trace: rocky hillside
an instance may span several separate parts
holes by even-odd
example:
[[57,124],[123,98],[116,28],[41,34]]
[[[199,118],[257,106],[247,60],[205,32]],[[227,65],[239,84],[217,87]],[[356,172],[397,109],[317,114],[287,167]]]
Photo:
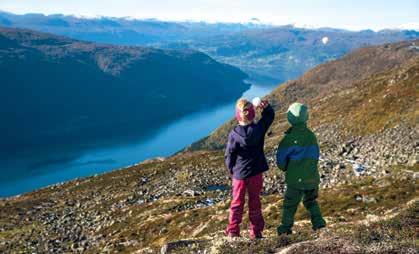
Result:
[[[417,253],[419,196],[417,192],[419,169],[418,162],[418,137],[416,122],[419,75],[419,50],[413,41],[362,49],[337,61],[316,67],[299,79],[282,85],[268,97],[275,107],[277,116],[267,138],[266,151],[271,170],[266,174],[263,195],[263,212],[266,219],[265,239],[254,242],[249,240],[245,229],[242,238],[231,243],[221,234],[227,222],[230,184],[223,163],[223,154],[221,137],[228,125],[222,127],[207,139],[194,146],[195,151],[186,151],[169,158],[156,159],[103,175],[67,182],[24,195],[0,201],[0,251],[7,253],[20,252],[157,253],[300,253],[309,251],[315,253]],[[305,100],[312,110],[310,124],[318,136],[321,146],[321,191],[319,201],[329,226],[325,231],[315,234],[311,231],[307,213],[301,206],[297,213],[297,223],[292,236],[275,237],[275,230],[280,221],[284,183],[283,174],[276,170],[274,158],[275,147],[287,126],[283,113],[288,103],[295,100]],[[246,215],[242,229],[248,226]]]
[[[346,136],[373,133],[396,125],[401,122],[405,122],[410,125],[414,125],[414,120],[416,97],[415,87],[417,83],[417,66],[419,54],[419,40],[404,42],[360,49],[337,60],[320,65],[312,69],[296,80],[289,81],[281,85],[266,98],[274,105],[278,115],[271,130],[270,139],[275,142],[287,127],[286,120],[282,113],[286,112],[288,106],[295,101],[302,101],[308,104],[311,109],[312,116],[311,124],[312,128],[329,128],[333,126],[338,129],[336,134]],[[187,150],[218,149],[223,148],[228,132],[236,121],[232,120],[216,130],[210,136],[191,145]]]
[[[0,117],[2,121],[0,128],[2,142],[0,146],[1,155],[6,157],[26,149],[52,146],[59,147],[123,138],[138,134],[145,135],[171,121],[187,114],[198,111],[215,103],[228,102],[242,94],[250,86],[242,81],[247,76],[237,68],[217,62],[203,53],[191,50],[162,50],[145,47],[116,46],[79,41],[53,35],[28,30],[4,28],[0,28],[0,85],[2,92],[0,96]],[[149,121],[150,117],[151,108],[153,121]],[[196,94],[197,89],[202,92]]]

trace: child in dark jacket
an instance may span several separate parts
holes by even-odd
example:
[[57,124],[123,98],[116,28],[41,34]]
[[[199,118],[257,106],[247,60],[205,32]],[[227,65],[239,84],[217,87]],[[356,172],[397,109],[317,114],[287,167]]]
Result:
[[285,133],[284,137],[279,144],[277,154],[277,164],[279,168],[285,172],[285,180],[287,187],[283,205],[282,224],[277,229],[278,234],[291,234],[294,221],[294,216],[299,203],[303,198],[303,204],[310,214],[313,229],[316,230],[325,227],[326,224],[322,216],[319,205],[316,200],[318,196],[318,187],[320,180],[319,174],[317,166],[319,158],[319,148],[315,134],[307,127],[306,122],[308,119],[308,110],[306,106],[300,103],[294,103],[288,108],[287,117],[291,127]]
[[244,207],[246,190],[249,198],[249,203],[250,237],[253,239],[262,237],[262,232],[264,228],[264,222],[261,210],[260,194],[263,186],[263,178],[262,173],[268,170],[268,165],[264,153],[264,137],[274,118],[274,110],[266,101],[262,101],[258,107],[262,111],[260,120],[254,124],[255,113],[255,109],[251,102],[244,99],[239,99],[236,105],[236,118],[239,124],[233,128],[228,137],[228,141],[225,153],[225,163],[232,177],[232,201],[230,207],[229,224],[225,232],[229,237],[236,237],[240,236],[240,225],[242,218]]

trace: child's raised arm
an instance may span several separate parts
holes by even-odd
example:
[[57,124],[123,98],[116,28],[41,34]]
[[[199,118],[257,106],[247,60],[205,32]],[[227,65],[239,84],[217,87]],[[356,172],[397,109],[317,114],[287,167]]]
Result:
[[275,113],[271,105],[264,101],[265,102],[261,102],[266,104],[262,112],[262,116],[258,123],[257,124],[262,126],[262,127],[265,133],[273,122],[275,115]]

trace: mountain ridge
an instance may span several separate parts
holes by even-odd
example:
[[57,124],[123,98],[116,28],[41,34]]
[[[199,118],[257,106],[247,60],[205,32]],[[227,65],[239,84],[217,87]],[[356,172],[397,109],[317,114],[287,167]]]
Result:
[[[246,72],[252,80],[262,83],[279,83],[291,79],[295,79],[309,69],[321,63],[338,58],[356,48],[411,39],[419,38],[419,31],[409,30],[385,30],[377,32],[371,30],[353,31],[329,28],[313,29],[299,28],[292,25],[276,26],[266,26],[224,23],[188,22],[174,22],[154,20],[132,20],[104,17],[97,19],[86,19],[62,15],[52,15],[48,16],[31,14],[21,15],[0,12],[0,23],[2,18],[8,21],[2,25],[13,27],[22,27],[64,35],[74,38],[91,41],[124,45],[138,45],[177,49],[191,48],[205,53],[217,60],[237,67]],[[326,44],[321,41],[324,36],[329,38]]]
[[[271,94],[266,97],[268,100],[272,99],[272,102],[278,112],[285,112],[289,104],[296,100],[302,100],[308,102],[322,96],[325,92],[329,92],[344,89],[348,87],[353,86],[355,82],[366,78],[374,73],[379,73],[388,70],[409,62],[413,62],[417,61],[419,40],[414,40],[393,44],[387,44],[380,46],[369,47],[359,49],[349,54],[338,60],[332,61],[318,66],[308,71],[297,80],[291,80],[278,86]],[[225,125],[218,128],[209,136],[193,144],[185,150],[216,149],[223,148],[225,139],[230,128],[235,122],[233,118]]]
[[[239,96],[250,86],[242,80],[248,76],[236,68],[216,61],[203,53],[191,50],[164,50],[145,47],[104,45],[74,40],[68,38],[22,29],[0,28],[0,69],[1,73],[0,82],[4,91],[0,96],[2,104],[0,114],[5,121],[0,129],[7,134],[1,147],[2,151],[11,151],[28,146],[41,147],[49,142],[59,144],[71,143],[82,140],[103,139],[119,129],[121,133],[132,134],[150,131],[189,113],[196,112],[216,102],[227,102]],[[153,115],[154,121],[149,121],[144,111],[145,106],[156,109]],[[22,119],[33,120],[31,128],[22,125]],[[207,92],[194,96],[193,90],[198,87]],[[109,115],[115,116],[110,120]]]
[[[366,31],[379,32],[383,32],[395,30],[406,30],[419,31],[415,26],[415,22],[402,25],[395,27],[390,27],[374,30],[367,28],[357,30],[353,30],[344,28],[321,26],[318,27],[305,24],[300,25],[296,23],[286,24],[275,24],[266,22],[262,22],[256,18],[252,18],[248,21],[238,22],[210,21],[200,21],[184,19],[186,20],[169,20],[154,18],[140,18],[128,16],[120,17],[101,15],[90,16],[86,15],[64,14],[58,13],[52,14],[34,13],[16,14],[12,12],[4,11],[0,10],[0,14],[7,16],[22,16],[54,19],[55,18],[70,18],[103,21],[107,24],[115,26],[119,26],[118,21],[156,22],[160,22],[162,24],[168,24],[173,23],[184,24],[197,23],[195,24],[217,25],[221,24],[235,26],[233,25],[239,26],[260,28],[283,27],[291,27],[314,30],[331,30],[344,31],[361,32]],[[46,22],[51,25],[66,25],[66,22]],[[10,25],[12,22],[3,17],[3,23],[4,22]]]

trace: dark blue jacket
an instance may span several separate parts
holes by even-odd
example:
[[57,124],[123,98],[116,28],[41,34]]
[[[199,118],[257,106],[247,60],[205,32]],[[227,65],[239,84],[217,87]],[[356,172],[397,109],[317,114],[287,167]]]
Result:
[[225,154],[225,162],[228,169],[235,179],[245,179],[268,170],[268,165],[264,153],[264,138],[267,131],[273,121],[275,113],[272,107],[269,105],[263,110],[261,119],[257,123],[253,123],[245,126],[237,125],[233,129],[229,134]]

